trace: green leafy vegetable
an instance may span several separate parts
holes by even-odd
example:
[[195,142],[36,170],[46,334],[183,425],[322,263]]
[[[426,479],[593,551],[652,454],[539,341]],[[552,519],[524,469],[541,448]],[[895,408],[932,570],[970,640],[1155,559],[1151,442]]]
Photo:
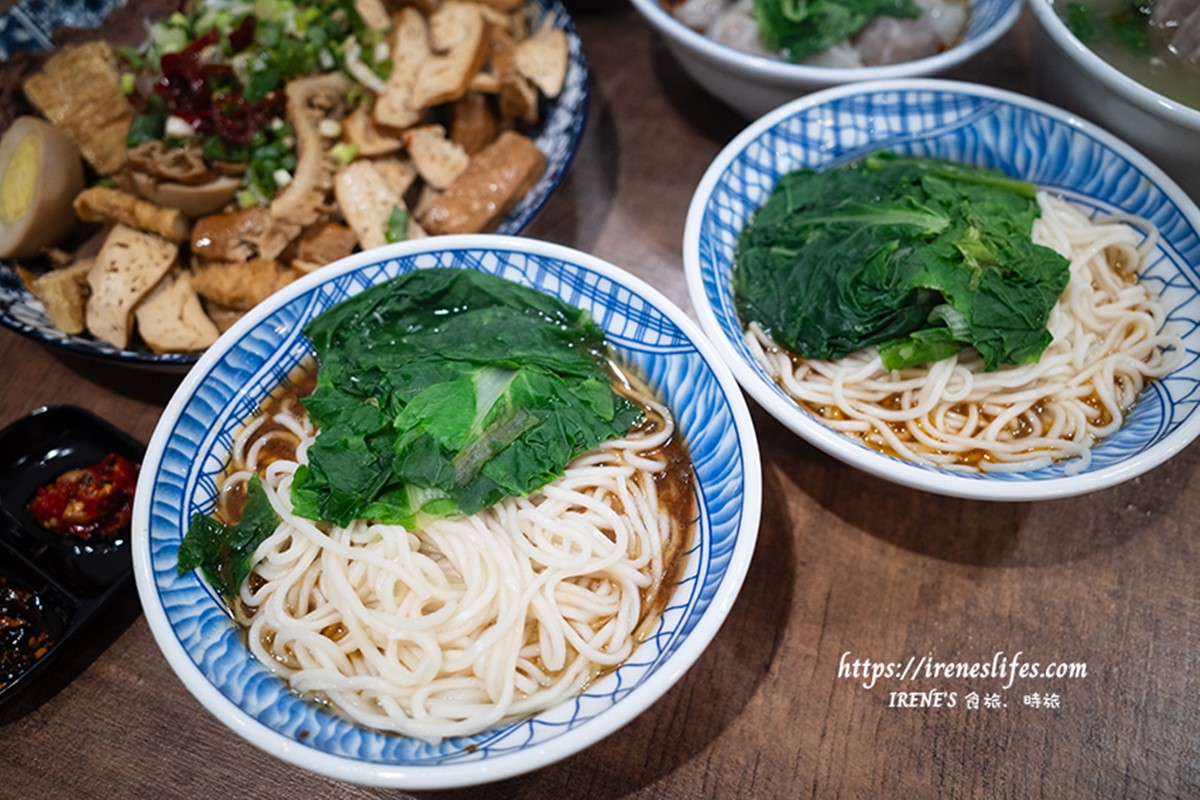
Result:
[[203,148],[203,155],[209,162],[224,162],[235,163],[244,162],[249,159],[249,148],[245,145],[232,144],[219,136],[211,136],[204,141]]
[[1135,0],[1112,10],[1101,10],[1082,3],[1073,2],[1067,5],[1066,21],[1069,28],[1076,37],[1089,46],[1109,42],[1134,53],[1146,55],[1151,52],[1151,21],[1152,7],[1150,3]]
[[883,16],[906,18],[920,17],[920,7],[912,0],[755,0],[754,7],[761,41],[767,50],[776,51],[793,62],[799,62],[856,33],[875,18]]
[[420,269],[370,289],[332,308],[306,326],[305,332],[315,348],[319,366],[317,388],[304,404],[320,431],[293,483],[292,498],[297,514],[344,525],[359,517],[414,526],[431,517],[480,511],[507,496],[528,494],[557,477],[572,458],[630,429],[642,412],[612,390],[603,331],[586,312],[535,290],[475,270]]
[[146,142],[163,138],[168,113],[165,102],[160,95],[151,95],[147,100],[142,113],[136,115],[133,120],[127,136],[126,144],[130,149]]
[[261,102],[272,91],[278,88],[283,82],[279,68],[275,66],[268,66],[250,76],[243,92],[245,99],[252,104]]
[[206,514],[195,514],[178,551],[178,571],[181,575],[195,569],[200,569],[208,582],[226,596],[235,596],[252,569],[251,557],[259,545],[275,531],[281,521],[272,507],[259,479],[256,474],[249,479],[241,518],[235,525],[227,525]]
[[970,345],[981,353],[986,370],[1036,361],[1052,337],[1046,329],[1047,316],[1068,282],[1068,261],[1051,249],[1033,244],[1030,229],[1040,213],[1034,186],[994,171],[963,166],[935,158],[908,157],[881,152],[851,165],[824,171],[798,170],[783,177],[769,201],[756,212],[739,237],[733,281],[740,318],[759,323],[773,339],[805,358],[839,358],[870,345],[878,345],[886,368],[894,370],[947,357]]

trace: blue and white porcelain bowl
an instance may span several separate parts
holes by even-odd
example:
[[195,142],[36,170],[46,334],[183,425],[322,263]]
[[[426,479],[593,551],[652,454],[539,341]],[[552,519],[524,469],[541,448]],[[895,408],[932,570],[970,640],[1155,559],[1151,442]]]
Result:
[[938,75],[964,64],[992,45],[1014,25],[1023,7],[1023,0],[968,0],[969,22],[961,40],[952,47],[936,55],[893,65],[845,68],[798,64],[748,53],[718,42],[691,28],[670,14],[663,6],[664,0],[632,0],[634,6],[653,27],[690,77],[711,94],[732,107],[748,119],[753,119],[803,94],[844,83]]
[[[134,571],[146,618],[167,660],[191,692],[224,723],[257,746],[294,764],[344,780],[412,789],[448,788],[498,780],[550,764],[602,739],[643,711],[679,679],[712,639],[735,600],[751,558],[760,515],[761,475],[757,443],[743,396],[729,370],[693,322],[654,289],[620,269],[591,256],[556,245],[521,238],[477,235],[428,238],[357,254],[290,285],[253,310],[214,344],[185,378],[158,425],[142,465],[133,518]],[[261,401],[313,350],[300,330],[306,322],[345,298],[406,271],[437,266],[481,270],[510,278],[588,310],[605,330],[618,358],[640,372],[674,411],[692,456],[698,483],[699,516],[686,567],[657,626],[626,663],[571,700],[531,719],[470,737],[447,740],[439,745],[365,730],[291,693],[282,681],[254,658],[221,602],[195,573],[177,574],[177,548],[194,512],[211,512],[234,432],[253,414]]]
[[[588,103],[588,72],[582,45],[572,20],[561,0],[531,0],[530,5],[535,22],[547,17],[568,34],[569,67],[560,96],[546,104],[544,116],[532,137],[546,158],[545,171],[523,199],[500,223],[495,233],[513,235],[523,230],[540,210],[562,180],[578,148],[585,126]],[[54,327],[39,300],[31,294],[11,267],[0,260],[0,324],[44,344],[77,355],[156,371],[183,372],[196,362],[198,354],[155,354],[149,350],[120,349],[88,335],[68,335]],[[47,3],[40,0],[21,0],[0,17],[0,59],[17,52],[51,47],[50,33],[59,26],[99,27],[109,12],[121,4],[121,0],[74,0],[62,3]]]
[[[950,496],[997,500],[1032,500],[1074,495],[1111,486],[1141,474],[1181,451],[1200,433],[1200,211],[1175,183],[1143,156],[1105,131],[1038,100],[988,87],[927,79],[849,85],[817,93],[789,104],[753,123],[724,148],[702,178],[689,209],[683,245],[686,280],[698,320],[748,393],[773,416],[810,443],[853,466],[904,485]],[[1126,212],[1149,220],[1159,228],[1160,240],[1139,277],[1161,296],[1168,311],[1167,324],[1181,335],[1186,349],[1179,367],[1144,391],[1122,429],[1093,448],[1091,466],[1073,475],[1066,461],[1031,472],[999,474],[956,473],[922,466],[877,452],[827,428],[785,394],[747,349],[732,296],[731,277],[737,236],[752,213],[766,201],[781,175],[800,167],[820,168],[851,161],[879,149],[940,157],[998,169],[1049,190],[1098,213]]]

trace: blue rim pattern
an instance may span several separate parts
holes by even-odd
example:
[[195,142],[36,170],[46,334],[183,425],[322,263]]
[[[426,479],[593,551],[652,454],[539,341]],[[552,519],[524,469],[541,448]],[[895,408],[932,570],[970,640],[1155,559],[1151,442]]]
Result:
[[970,12],[967,28],[963,36],[963,41],[968,41],[987,33],[999,25],[1003,19],[1011,13],[1013,5],[1020,5],[1020,2],[996,2],[992,0],[971,0],[969,7]]
[[6,59],[18,52],[38,51],[53,46],[51,35],[56,27],[96,28],[101,25],[112,10],[124,4],[124,0],[20,0],[0,17],[0,59]]
[[[730,403],[701,353],[672,321],[638,293],[604,275],[557,259],[504,249],[453,249],[369,263],[316,283],[247,330],[211,364],[171,424],[161,458],[142,479],[140,492],[149,487],[149,556],[155,593],[177,640],[203,677],[248,715],[300,745],[334,755],[386,765],[431,766],[481,761],[537,746],[600,716],[664,666],[708,609],[726,574],[743,522],[746,461]],[[690,447],[699,486],[698,537],[688,555],[688,565],[656,629],[629,661],[578,697],[532,719],[474,736],[452,739],[438,745],[367,731],[296,697],[250,654],[220,603],[195,574],[176,575],[178,543],[193,512],[211,510],[233,434],[263,398],[312,352],[299,330],[304,321],[366,287],[412,269],[434,266],[484,270],[533,286],[589,310],[606,331],[619,358],[643,374],[674,410]]]
[[[546,116],[534,139],[547,160],[543,174],[517,206],[513,208],[497,228],[496,234],[517,235],[532,221],[561,182],[578,149],[586,122],[589,102],[588,70],[581,42],[573,22],[561,0],[532,0],[535,25],[548,16],[553,17],[554,25],[567,33],[569,52],[568,70],[560,96],[545,106]],[[123,350],[90,336],[66,334],[54,327],[39,300],[33,296],[13,270],[0,261],[0,325],[47,345],[81,356],[116,362],[131,366],[183,372],[198,360],[198,354],[154,354],[148,351]],[[98,27],[111,10],[123,4],[123,0],[73,0],[64,4],[39,0],[22,0],[0,18],[0,59],[22,50],[37,50],[51,45],[49,34],[58,26]]]
[[[737,236],[752,212],[765,202],[782,174],[800,167],[824,167],[852,161],[878,149],[934,156],[991,167],[1046,188],[1099,214],[1121,212],[1147,218],[1159,228],[1160,241],[1141,274],[1141,280],[1158,292],[1168,310],[1167,321],[1184,339],[1186,353],[1180,366],[1166,378],[1151,383],[1127,418],[1126,425],[1095,447],[1086,474],[1116,467],[1188,427],[1195,429],[1200,392],[1200,226],[1196,213],[1158,185],[1163,178],[1126,159],[1105,134],[1097,134],[1035,103],[1014,102],[993,91],[974,92],[967,85],[939,89],[885,88],[886,84],[848,89],[822,102],[798,102],[791,113],[781,110],[766,129],[742,142],[700,206],[698,255],[702,300],[716,316],[720,336],[754,373],[756,390],[770,392],[794,407],[796,417],[808,417],[767,374],[746,347],[732,297],[731,274]],[[954,479],[993,482],[1028,483],[1067,477],[1071,460],[1033,471],[1016,473],[954,473]],[[945,471],[908,462],[853,443],[859,450],[910,469],[945,475]]]

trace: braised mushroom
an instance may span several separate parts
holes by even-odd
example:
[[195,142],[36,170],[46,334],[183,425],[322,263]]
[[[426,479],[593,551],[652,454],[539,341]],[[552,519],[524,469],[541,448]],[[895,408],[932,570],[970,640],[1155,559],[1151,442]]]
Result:
[[140,172],[132,172],[132,179],[135,190],[142,198],[158,205],[178,209],[189,217],[198,217],[213,213],[221,209],[233,199],[241,186],[241,181],[236,177],[219,175],[204,183],[193,185],[168,181],[161,181]]

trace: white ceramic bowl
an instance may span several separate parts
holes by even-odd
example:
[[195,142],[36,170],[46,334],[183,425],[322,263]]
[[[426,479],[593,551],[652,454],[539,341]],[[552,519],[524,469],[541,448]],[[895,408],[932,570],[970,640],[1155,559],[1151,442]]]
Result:
[[[560,95],[546,104],[542,120],[534,130],[529,132],[546,158],[546,169],[518,204],[497,224],[497,234],[517,234],[531,222],[563,179],[582,139],[588,108],[588,72],[582,44],[572,20],[561,0],[531,0],[530,7],[538,18],[551,18],[554,26],[566,32],[569,45],[568,71]],[[86,333],[76,335],[63,333],[51,321],[40,301],[30,292],[10,265],[0,260],[0,325],[55,349],[97,361],[158,372],[183,373],[199,358],[196,353],[154,353],[148,349],[119,349]],[[50,32],[59,27],[102,27],[106,15],[124,0],[92,0],[88,2],[35,3],[0,14],[0,59],[22,50],[39,49],[51,40]]]
[[1022,6],[1021,0],[969,0],[970,18],[966,33],[957,45],[938,55],[894,65],[857,68],[837,68],[802,65],[750,54],[717,42],[683,24],[664,9],[658,0],[632,0],[633,4],[657,31],[688,74],[710,93],[751,120],[794,98],[818,89],[853,82],[937,75],[966,62],[1000,38],[1018,19]]
[[1075,112],[1108,129],[1132,145],[1165,170],[1195,199],[1200,201],[1200,111],[1156,92],[1114,67],[1081,42],[1054,10],[1052,0],[1029,0],[1035,22],[1032,31],[1031,51],[1035,94]]
[[[296,765],[344,780],[411,789],[447,788],[498,780],[550,764],[605,737],[643,711],[681,677],[712,639],[732,605],[746,573],[756,537],[761,501],[761,476],[757,444],[745,401],[732,375],[693,322],[655,290],[617,267],[565,247],[519,238],[480,235],[427,238],[361,253],[311,274],[265,301],[216,342],[185,378],[158,425],[143,462],[133,517],[134,572],[147,620],[167,660],[191,692],[224,723],[253,744]],[[695,540],[684,571],[655,630],[622,666],[587,688],[585,693],[530,719],[473,736],[446,740],[438,745],[365,730],[291,693],[283,682],[253,657],[220,601],[195,572],[177,575],[177,547],[194,511],[211,512],[234,432],[295,366],[312,353],[300,327],[335,303],[401,272],[435,266],[484,270],[534,287],[588,310],[605,330],[618,358],[642,373],[673,409],[692,455],[697,478],[699,506]]]
[[[1069,496],[1111,486],[1145,472],[1185,448],[1200,432],[1200,259],[1200,210],[1161,170],[1117,138],[1061,110],[1025,96],[971,84],[925,79],[850,85],[824,91],[796,100],[750,125],[721,151],[698,185],[689,210],[683,245],[685,272],[692,302],[701,324],[748,393],[771,414],[809,442],[845,462],[897,483],[945,495],[992,500],[1030,500]],[[744,344],[732,294],[731,275],[737,236],[752,212],[766,201],[781,176],[794,169],[844,163],[879,149],[934,156],[991,167],[1036,184],[1099,213],[1126,212],[1151,220],[1159,229],[1160,240],[1139,278],[1159,294],[1168,310],[1168,322],[1183,338],[1186,354],[1173,373],[1148,385],[1121,429],[1093,448],[1090,467],[1071,475],[1067,461],[1026,473],[957,473],[919,465],[879,453],[828,428],[790,399],[761,367]]]

